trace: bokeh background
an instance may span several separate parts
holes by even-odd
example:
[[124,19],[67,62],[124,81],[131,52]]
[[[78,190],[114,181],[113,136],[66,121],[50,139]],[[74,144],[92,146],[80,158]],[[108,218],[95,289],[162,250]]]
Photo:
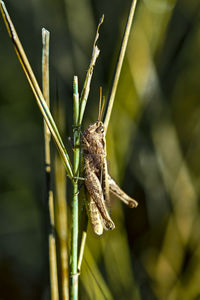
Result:
[[[112,232],[106,232],[102,238],[95,237],[89,227],[86,253],[83,263],[80,284],[80,299],[120,299],[149,300],[200,299],[200,216],[199,207],[200,185],[200,107],[199,102],[200,86],[200,5],[199,0],[139,0],[123,67],[107,137],[109,169],[111,174],[125,191],[139,201],[138,209],[131,210],[116,199],[112,200],[112,216],[117,228]],[[49,282],[46,209],[44,197],[45,189],[43,132],[43,121],[30,88],[24,75],[6,31],[2,18],[0,18],[0,200],[0,300],[13,299],[49,299]],[[51,33],[50,59],[51,97],[52,109],[69,152],[73,152],[67,137],[72,136],[72,81],[74,75],[78,75],[81,89],[89,62],[96,28],[100,17],[104,12],[105,20],[100,30],[100,37],[98,42],[101,52],[95,67],[90,96],[84,120],[84,127],[96,120],[98,112],[99,86],[103,87],[104,95],[108,95],[131,1],[83,0],[61,0],[57,1],[45,0],[6,0],[6,4],[28,57],[40,83],[41,81],[41,28],[45,26]],[[68,211],[70,211],[70,191],[67,196]]]

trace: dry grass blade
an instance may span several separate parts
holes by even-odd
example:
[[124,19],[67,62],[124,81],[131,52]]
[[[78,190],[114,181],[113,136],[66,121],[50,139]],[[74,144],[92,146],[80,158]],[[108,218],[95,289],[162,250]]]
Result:
[[67,171],[67,175],[71,178],[73,178],[73,175],[71,163],[68,154],[60,136],[56,125],[50,112],[43,95],[34,74],[28,60],[23,48],[19,39],[16,31],[3,1],[0,2],[0,7],[2,15],[8,31],[10,37],[12,41],[19,60],[27,78],[30,85],[34,94],[38,105],[41,111],[47,125],[51,133],[55,143],[62,158],[65,165]]

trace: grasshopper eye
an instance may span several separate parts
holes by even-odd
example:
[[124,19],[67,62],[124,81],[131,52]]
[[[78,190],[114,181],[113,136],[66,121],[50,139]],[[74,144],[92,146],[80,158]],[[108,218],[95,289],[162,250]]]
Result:
[[100,133],[104,133],[104,126],[99,126],[96,130],[96,132]]

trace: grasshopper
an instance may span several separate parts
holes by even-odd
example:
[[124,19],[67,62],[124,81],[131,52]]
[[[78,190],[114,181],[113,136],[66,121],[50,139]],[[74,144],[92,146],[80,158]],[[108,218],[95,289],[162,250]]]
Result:
[[121,200],[131,208],[137,207],[138,203],[124,192],[111,177],[108,173],[107,163],[106,156],[106,141],[105,136],[104,125],[98,116],[98,121],[90,125],[83,133],[82,142],[84,165],[84,180],[88,195],[87,211],[95,234],[100,235],[102,234],[104,229],[107,230],[113,230],[115,227],[115,225],[111,218],[109,214],[110,197],[110,193],[113,194]]

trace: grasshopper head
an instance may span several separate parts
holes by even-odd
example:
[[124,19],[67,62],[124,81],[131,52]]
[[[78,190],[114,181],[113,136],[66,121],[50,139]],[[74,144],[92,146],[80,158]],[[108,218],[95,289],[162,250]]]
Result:
[[91,134],[97,133],[102,134],[104,134],[104,125],[102,121],[96,121],[96,122],[90,125],[89,126],[87,129],[87,131]]
[[83,138],[84,136],[83,142],[87,140],[89,143],[89,144],[93,143],[95,144],[102,140],[103,139],[105,139],[105,136],[104,125],[102,121],[96,121],[96,122],[90,125],[89,126],[83,133]]

